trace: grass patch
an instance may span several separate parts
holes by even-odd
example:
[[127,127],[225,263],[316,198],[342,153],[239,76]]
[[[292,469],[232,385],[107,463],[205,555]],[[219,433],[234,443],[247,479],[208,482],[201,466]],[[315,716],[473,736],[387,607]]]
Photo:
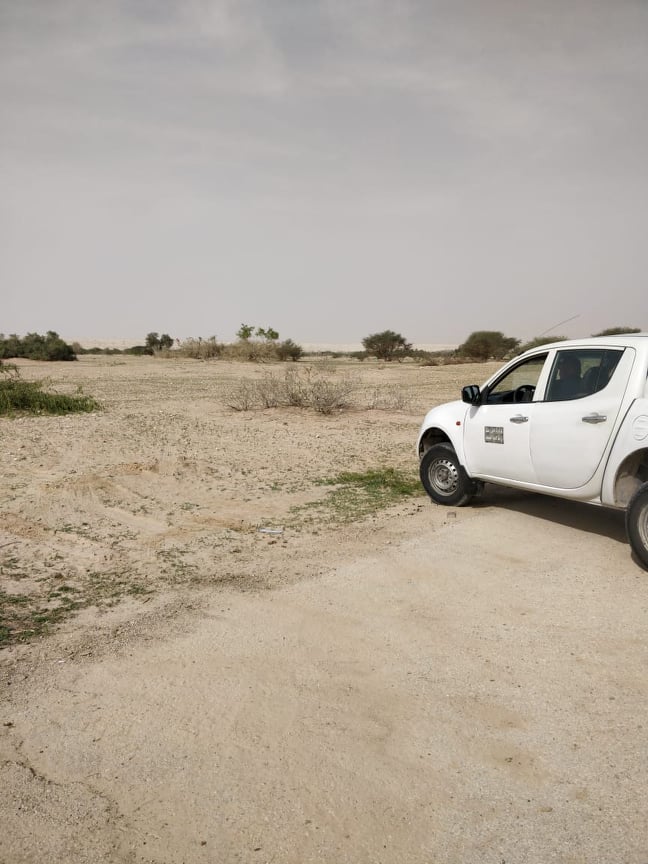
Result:
[[37,598],[33,596],[10,594],[0,589],[0,648],[16,642],[23,642],[40,635],[79,607],[79,603],[71,596],[51,592],[48,598]]
[[125,596],[141,596],[153,593],[146,581],[117,573],[89,573],[75,584],[70,584],[72,578],[60,585],[61,573],[40,581],[39,589],[30,594],[12,594],[0,589],[0,649],[16,643],[27,642],[51,632],[56,626],[82,609],[92,606],[103,608],[113,606]]
[[318,485],[325,485],[333,487],[324,500],[311,503],[296,509],[302,510],[318,511],[320,515],[327,514],[330,520],[337,522],[349,522],[364,518],[407,498],[423,494],[418,476],[393,468],[371,469],[364,472],[343,472],[335,476],[318,481]]
[[79,393],[75,395],[60,394],[49,392],[44,389],[45,381],[26,381],[22,379],[16,366],[11,364],[4,364],[0,363],[0,416],[10,416],[16,414],[43,414],[60,415],[83,412],[90,412],[98,409],[99,405],[92,397]]

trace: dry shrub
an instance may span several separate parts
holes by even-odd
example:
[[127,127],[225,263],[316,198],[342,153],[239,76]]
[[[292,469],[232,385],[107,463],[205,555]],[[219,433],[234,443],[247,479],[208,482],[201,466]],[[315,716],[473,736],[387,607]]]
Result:
[[217,342],[215,336],[205,340],[200,338],[189,338],[181,342],[179,348],[164,353],[164,357],[182,357],[192,359],[212,359],[221,356],[224,349],[223,345]]
[[229,344],[223,346],[222,357],[229,360],[255,362],[259,363],[276,361],[277,355],[275,345],[269,342],[262,342],[250,340],[240,340],[236,342]]
[[336,380],[317,377],[311,380],[310,395],[311,406],[318,412],[326,415],[351,407],[352,399],[356,384],[350,376],[346,376]]
[[264,408],[271,408],[280,407],[286,404],[286,391],[285,384],[282,380],[271,373],[266,373],[262,378],[256,382],[257,402]]
[[226,405],[233,410],[238,411],[245,411],[257,408],[258,390],[255,382],[246,381],[242,381],[228,389],[225,399]]
[[448,352],[440,352],[432,353],[419,357],[418,361],[421,366],[449,366],[470,364],[484,362],[478,358],[467,356],[458,355],[453,351]]
[[310,402],[310,385],[311,369],[308,367],[303,370],[291,369],[286,370],[283,383],[285,392],[286,404],[290,406],[303,408],[309,406]]
[[351,407],[353,395],[357,387],[356,381],[350,376],[330,377],[320,372],[314,373],[310,366],[303,369],[289,369],[280,377],[270,372],[255,382],[243,381],[229,390],[227,397],[227,405],[234,410],[247,410],[255,408],[292,407],[311,408],[319,413],[328,414]]
[[375,387],[370,392],[367,401],[367,408],[375,410],[406,410],[410,405],[409,396],[400,388],[393,385],[388,387]]
[[227,344],[217,342],[216,337],[212,336],[206,340],[201,337],[186,339],[179,343],[177,348],[160,348],[150,349],[146,346],[140,346],[138,350],[129,349],[129,353],[152,353],[159,358],[183,358],[204,360],[221,358],[233,361],[252,362],[260,363],[291,360],[295,362],[303,355],[303,348],[289,339],[282,342],[271,340],[262,341],[250,339],[240,339],[234,343]]

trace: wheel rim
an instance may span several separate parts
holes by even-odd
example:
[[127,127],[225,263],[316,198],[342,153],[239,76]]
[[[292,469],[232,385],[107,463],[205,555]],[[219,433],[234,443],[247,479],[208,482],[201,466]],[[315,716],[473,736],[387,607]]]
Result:
[[438,459],[430,465],[429,474],[429,478],[430,484],[437,494],[444,496],[452,495],[457,490],[459,483],[459,473],[456,465],[450,459]]
[[644,549],[648,550],[648,501],[640,509],[637,520],[637,531]]

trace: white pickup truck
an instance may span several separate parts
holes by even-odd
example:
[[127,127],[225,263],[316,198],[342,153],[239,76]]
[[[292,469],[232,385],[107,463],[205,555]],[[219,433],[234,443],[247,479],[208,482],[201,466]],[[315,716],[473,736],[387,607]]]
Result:
[[464,386],[461,400],[434,407],[424,418],[417,441],[421,480],[427,493],[437,504],[464,506],[485,482],[626,510],[627,537],[638,560],[648,569],[648,333],[559,342],[535,348],[511,360],[482,386]]

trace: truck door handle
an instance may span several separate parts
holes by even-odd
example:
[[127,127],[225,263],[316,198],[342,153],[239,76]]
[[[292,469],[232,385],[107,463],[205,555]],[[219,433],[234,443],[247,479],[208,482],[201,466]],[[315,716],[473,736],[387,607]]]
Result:
[[595,424],[601,423],[607,421],[607,416],[595,412],[588,415],[582,417],[582,421],[586,423]]
[[510,418],[510,422],[514,423],[519,424],[527,422],[529,418],[520,414],[516,415],[515,415]]

